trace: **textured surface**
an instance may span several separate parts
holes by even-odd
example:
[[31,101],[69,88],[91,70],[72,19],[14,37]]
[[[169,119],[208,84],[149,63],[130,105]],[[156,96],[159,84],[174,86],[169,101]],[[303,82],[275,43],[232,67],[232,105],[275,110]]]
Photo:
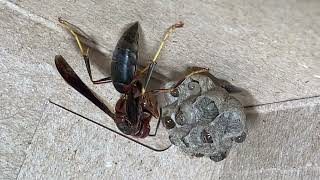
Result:
[[170,179],[174,178],[183,179],[195,179],[199,178],[208,179],[228,179],[232,178],[247,179],[253,179],[268,178],[273,179],[290,178],[299,179],[303,177],[309,179],[320,177],[319,159],[320,161],[319,142],[320,138],[319,133],[320,105],[301,109],[297,109],[261,114],[257,117],[253,114],[248,116],[249,134],[245,142],[233,147],[227,159],[219,163],[214,163],[208,159],[189,158],[174,147],[162,153],[152,152],[98,128],[72,115],[63,113],[60,109],[52,106],[45,112],[46,116],[41,121],[28,152],[25,163],[19,175],[19,179],[24,179],[53,177],[57,179],[80,178],[121,178]]
[[[1,109],[0,110],[0,137],[1,141],[0,148],[0,178],[8,178],[13,179],[16,177],[20,167],[25,157],[25,150],[31,142],[32,137],[44,110],[46,105],[44,99],[53,92],[48,87],[47,83],[54,79],[54,69],[49,63],[49,59],[45,60],[47,54],[42,52],[44,47],[49,48],[53,42],[50,43],[50,31],[42,32],[40,26],[30,29],[34,23],[30,22],[26,23],[24,18],[17,14],[10,12],[6,7],[0,6],[0,16],[5,18],[0,18],[0,40],[1,44],[0,49],[1,58],[0,69],[1,74],[0,79],[1,83],[0,94]],[[31,29],[35,34],[30,34]]]
[[304,1],[280,0],[263,1],[259,0],[242,1],[202,1],[196,2],[192,0],[164,1],[144,1],[138,0],[134,1],[120,0],[107,2],[95,0],[89,2],[83,1],[44,0],[38,1],[27,0],[23,1],[16,1],[16,4],[53,22],[60,16],[79,26],[106,48],[107,53],[112,51],[124,26],[135,21],[140,21],[144,36],[142,56],[145,60],[151,58],[158,44],[159,39],[166,28],[177,20],[185,21],[185,28],[178,30],[173,37],[174,43],[169,43],[162,55],[161,62],[157,67],[157,71],[168,75],[183,71],[188,65],[205,66],[213,70],[218,77],[228,81],[237,86],[246,90],[241,97],[246,105],[268,103],[295,98],[319,95],[320,83],[320,53],[320,38],[319,34],[320,20],[320,2],[315,0]]
[[[15,178],[26,156],[25,149],[30,145],[31,141],[39,122],[48,103],[48,99],[53,95],[54,97],[65,96],[71,96],[69,89],[58,75],[53,65],[53,56],[59,52],[63,53],[67,58],[75,60],[80,59],[76,51],[72,51],[72,43],[66,44],[66,40],[46,27],[32,21],[18,13],[9,9],[6,6],[0,5],[0,15],[7,18],[0,18],[0,40],[1,44],[0,49],[1,58],[0,69],[1,74],[0,79],[1,83],[0,94],[1,109],[0,110],[0,136],[1,140],[0,147],[0,179],[5,178]],[[73,99],[77,102],[76,98],[71,98]]]
[[[319,159],[320,161],[319,144],[320,136],[319,132],[320,126],[320,107],[318,102],[318,105],[304,108],[295,108],[271,113],[259,114],[256,120],[252,120],[254,114],[248,117],[251,121],[248,122],[249,127],[249,136],[239,149],[229,154],[230,159],[234,158],[237,160],[230,160],[225,162],[223,169],[224,169],[220,176],[223,179],[237,178],[242,179],[314,179],[318,179],[320,175]],[[291,104],[299,103],[298,101]],[[317,101],[319,102],[319,97]]]
[[[165,28],[177,20],[185,21],[186,27],[177,31],[161,56],[157,71],[169,74],[184,70],[187,65],[208,66],[217,77],[228,81],[244,90],[240,97],[246,105],[265,103],[315,96],[319,96],[319,71],[319,43],[320,1],[314,1],[216,1],[200,1],[196,3],[181,1],[168,2],[90,1],[12,1],[0,0],[0,158],[0,179],[33,179],[37,177],[66,178],[116,177],[120,179],[129,178],[174,178],[178,179],[195,178],[229,179],[232,177],[242,179],[290,179],[318,179],[320,175],[319,160],[319,123],[320,99],[316,97],[310,99],[266,105],[248,109],[249,115],[249,134],[245,142],[232,149],[227,160],[217,163],[204,159],[191,159],[185,156],[174,147],[163,153],[156,153],[145,149],[93,125],[48,103],[49,98],[99,121],[112,124],[106,116],[64,83],[53,66],[53,59],[56,54],[62,54],[88,84],[88,78],[82,61],[69,35],[57,25],[57,17],[61,16],[79,26],[89,34],[94,36],[106,54],[101,57],[108,59],[124,26],[132,21],[139,20],[144,34],[144,59],[151,57],[157,46],[158,40]],[[110,85],[90,86],[113,105],[118,96]],[[96,75],[104,76],[95,69]]]

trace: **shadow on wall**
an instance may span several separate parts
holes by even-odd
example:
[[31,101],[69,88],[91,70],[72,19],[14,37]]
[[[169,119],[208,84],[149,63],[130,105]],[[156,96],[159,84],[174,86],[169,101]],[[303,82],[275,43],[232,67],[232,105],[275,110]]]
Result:
[[[79,36],[81,41],[86,47],[90,47],[90,63],[102,73],[106,77],[110,76],[111,72],[111,68],[112,54],[106,54],[98,50],[100,46],[96,43],[95,39],[88,35],[75,25],[70,24]],[[247,118],[248,127],[253,127],[257,118],[258,114],[252,107],[255,102],[256,102],[253,96],[246,90],[242,88],[235,86],[229,82],[225,80],[216,78],[213,74],[208,73],[208,76],[217,84],[226,90],[232,96],[239,100],[244,106]],[[171,81],[180,77],[184,76],[185,73],[179,72],[170,72],[169,78],[159,73],[154,72],[151,80],[149,85],[149,89],[154,89],[163,88],[160,86],[166,82]],[[145,52],[146,47],[144,42],[144,34],[140,27],[139,29],[139,35],[140,33],[139,42],[139,50],[140,54],[139,55],[138,68],[141,69],[150,61],[148,57],[151,57],[152,55],[145,54],[142,56],[140,56],[141,52]],[[131,26],[135,22],[128,24],[122,29],[120,34],[123,34],[127,28]],[[74,41],[75,48],[77,46],[76,39]],[[247,109],[251,109],[248,112]]]
[[255,99],[247,90],[240,87],[235,86],[229,82],[225,80],[216,78],[214,75],[210,74],[207,75],[217,84],[226,90],[232,96],[239,100],[244,106],[244,110],[246,115],[246,122],[249,129],[255,126],[257,118],[258,118],[258,113],[253,107],[255,106],[253,105],[256,101]]
[[[112,54],[106,54],[98,50],[100,45],[96,43],[95,39],[87,34],[78,27],[70,23],[69,24],[79,37],[79,39],[84,46],[85,46],[84,49],[88,48],[89,46],[90,50],[89,56],[90,60],[90,64],[92,64],[94,68],[96,68],[106,77],[110,76],[111,72],[111,68]],[[153,72],[153,73],[149,86],[151,89],[160,88],[161,82],[170,80],[167,77],[156,72]],[[143,59],[140,55],[139,57],[138,64],[138,69],[142,69],[145,65],[149,63],[150,60],[146,58],[151,56],[145,54]],[[140,42],[144,40],[144,36],[140,27],[139,31],[140,35],[139,40],[139,54],[141,54],[141,50],[145,49],[145,44]],[[131,26],[133,23],[129,23],[131,24],[128,24],[122,29],[121,34],[123,34],[127,28]],[[74,39],[73,43],[76,48],[79,49],[76,40]]]

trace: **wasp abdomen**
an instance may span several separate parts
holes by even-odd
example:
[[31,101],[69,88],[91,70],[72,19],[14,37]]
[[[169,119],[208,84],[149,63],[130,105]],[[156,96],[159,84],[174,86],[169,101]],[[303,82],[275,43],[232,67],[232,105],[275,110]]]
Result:
[[127,49],[116,49],[114,52],[113,56],[113,60],[111,63],[111,78],[113,82],[113,84],[117,91],[121,93],[125,93],[124,85],[126,85],[130,84],[134,76],[136,69],[136,62],[137,64],[136,54]]
[[130,84],[135,74],[138,57],[138,52],[139,30],[139,26],[138,22],[136,22],[127,29],[123,34],[119,40],[113,54],[111,66],[111,78],[113,82],[113,84],[117,91],[121,93],[125,93],[124,85],[126,85]]

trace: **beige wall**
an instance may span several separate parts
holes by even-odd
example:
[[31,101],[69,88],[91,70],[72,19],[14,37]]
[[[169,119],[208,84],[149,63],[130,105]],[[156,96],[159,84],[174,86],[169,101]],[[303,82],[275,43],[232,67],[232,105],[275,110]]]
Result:
[[[224,1],[127,1],[45,1],[14,1],[0,0],[0,156],[0,179],[32,179],[37,176],[45,179],[49,177],[62,178],[105,178],[112,177],[121,179],[134,178],[166,179],[170,178],[189,179],[197,178],[228,179],[232,178],[247,179],[290,179],[317,179],[320,174],[319,160],[320,60],[320,1],[315,1]],[[63,82],[53,64],[53,59],[56,54],[62,54],[89,85],[84,65],[78,51],[69,34],[56,23],[60,16],[79,26],[88,34],[95,38],[106,59],[110,59],[112,51],[124,27],[129,23],[138,20],[141,25],[143,35],[141,59],[142,64],[152,57],[157,48],[159,39],[166,27],[179,20],[185,21],[185,27],[176,31],[162,52],[156,72],[170,77],[177,72],[182,72],[187,66],[202,66],[209,67],[215,76],[225,80],[242,89],[242,93],[235,95],[247,106],[255,106],[247,109],[249,134],[245,143],[233,148],[227,159],[218,164],[206,159],[197,159],[186,157],[174,147],[163,153],[152,152],[87,122],[48,103],[49,98],[97,120],[112,125],[112,121]],[[118,96],[111,85],[92,86],[108,101],[114,104]],[[94,65],[95,75],[101,77],[105,74],[104,69]]]

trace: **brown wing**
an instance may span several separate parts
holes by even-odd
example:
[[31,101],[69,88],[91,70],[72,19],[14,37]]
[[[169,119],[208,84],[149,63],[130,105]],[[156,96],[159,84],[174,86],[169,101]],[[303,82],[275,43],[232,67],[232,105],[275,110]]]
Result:
[[55,58],[55,63],[58,70],[61,75],[66,82],[84,96],[88,99],[98,107],[112,118],[114,119],[115,118],[115,114],[111,111],[110,110],[107,105],[100,100],[95,93],[88,88],[73,70],[63,57],[61,55],[57,55]]

